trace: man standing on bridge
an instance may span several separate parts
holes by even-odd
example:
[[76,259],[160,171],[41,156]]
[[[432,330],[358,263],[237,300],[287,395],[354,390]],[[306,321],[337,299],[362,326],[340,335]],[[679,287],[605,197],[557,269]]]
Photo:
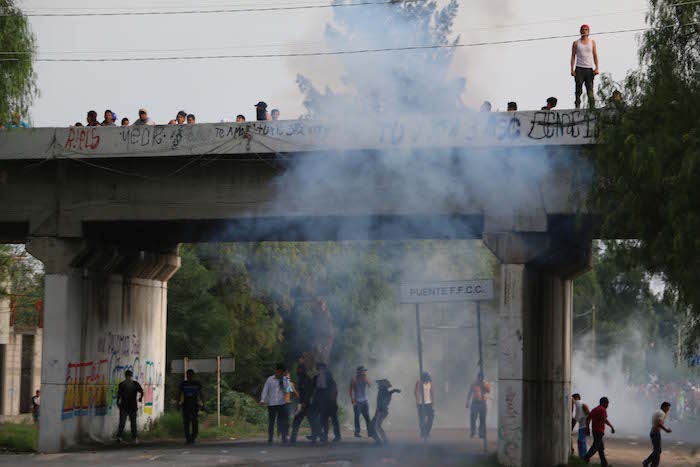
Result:
[[136,415],[137,417],[137,403],[136,396],[140,393],[139,402],[142,402],[143,398],[144,392],[140,384],[132,379],[133,374],[131,370],[125,370],[125,380],[120,383],[118,387],[117,400],[117,405],[119,409],[119,425],[117,437],[117,441],[121,443],[127,417],[130,421],[132,440],[136,443],[138,443]]
[[599,72],[597,50],[595,41],[589,38],[590,27],[585,24],[580,27],[581,38],[573,42],[571,60],[571,74],[575,79],[575,107],[579,110],[581,103],[581,96],[584,83],[585,84],[590,107],[593,108],[595,103],[594,98],[594,78]]
[[608,465],[604,452],[605,449],[603,439],[606,425],[610,426],[612,434],[616,432],[613,426],[609,421],[607,417],[607,409],[609,405],[609,401],[607,397],[602,397],[600,400],[600,405],[593,409],[589,414],[588,419],[591,423],[591,429],[593,436],[593,443],[584,459],[586,463],[589,463],[592,456],[597,452],[599,455],[601,463],[601,467],[607,467]]

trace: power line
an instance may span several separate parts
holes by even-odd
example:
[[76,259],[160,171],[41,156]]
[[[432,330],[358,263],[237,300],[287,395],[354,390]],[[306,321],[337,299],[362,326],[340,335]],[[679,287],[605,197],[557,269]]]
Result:
[[[364,1],[352,3],[341,3],[335,4],[280,6],[272,7],[256,7],[227,9],[229,8],[187,10],[177,11],[173,10],[167,11],[133,11],[111,12],[88,12],[66,13],[29,13],[22,15],[28,17],[84,17],[107,16],[152,16],[194,14],[211,14],[234,13],[258,12],[321,9],[363,6],[377,6],[420,1],[418,0],[389,0],[387,1]],[[18,16],[20,15],[9,13],[0,13],[0,16]]]
[[[363,1],[351,3],[337,3],[314,5],[315,4],[284,6],[240,8],[190,9],[160,11],[155,10],[145,11],[128,11],[110,12],[94,10],[106,10],[109,8],[91,8],[86,11],[70,13],[28,13],[21,15],[28,17],[84,17],[107,16],[153,16],[195,14],[211,14],[257,12],[279,11],[339,8],[361,6],[376,6],[417,2],[422,0],[388,0],[384,1]],[[47,8],[26,9],[30,11],[55,10],[81,10],[81,8]],[[672,4],[673,7],[685,6],[700,3],[700,0],[688,0],[688,1]],[[0,16],[21,16],[15,13],[0,13]],[[589,17],[598,15],[588,15]]]
[[[212,55],[186,56],[144,57],[109,58],[36,58],[36,62],[134,62],[157,61],[204,60],[238,59],[277,58],[311,57],[322,56],[355,55],[369,53],[379,53],[401,51],[448,49],[479,47],[493,45],[500,45],[537,42],[542,41],[579,37],[579,34],[568,34],[562,35],[544,36],[529,38],[493,41],[486,41],[469,43],[420,45],[399,47],[369,48],[352,50],[343,50],[329,51],[256,54]],[[657,28],[644,27],[598,32],[590,36],[597,36],[635,32],[643,32]],[[700,22],[692,22],[679,25],[667,26],[657,29],[666,29],[672,27],[681,27],[699,25]],[[15,58],[0,58],[0,62],[5,61],[15,61],[20,60]]]

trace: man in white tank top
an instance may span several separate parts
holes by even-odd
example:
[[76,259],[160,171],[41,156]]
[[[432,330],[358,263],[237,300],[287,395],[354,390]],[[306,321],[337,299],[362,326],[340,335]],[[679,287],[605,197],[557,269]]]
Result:
[[590,27],[585,24],[580,27],[581,38],[573,42],[571,60],[571,74],[575,79],[575,105],[576,109],[580,108],[583,84],[585,84],[590,108],[594,107],[594,95],[593,86],[594,76],[599,74],[597,50],[595,41],[589,38]]

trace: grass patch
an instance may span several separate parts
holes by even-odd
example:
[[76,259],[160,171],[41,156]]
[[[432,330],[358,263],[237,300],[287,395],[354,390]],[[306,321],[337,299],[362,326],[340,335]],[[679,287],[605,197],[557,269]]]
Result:
[[36,451],[37,445],[38,431],[32,423],[4,423],[0,425],[0,449],[11,451],[21,452]]
[[[228,440],[232,438],[237,439],[262,435],[266,433],[266,427],[243,420],[221,415],[221,426],[217,428],[217,419],[216,414],[201,414],[199,418],[199,431],[198,440]],[[142,434],[142,439],[161,440],[184,440],[184,427],[181,412],[177,411],[167,411],[147,428]]]

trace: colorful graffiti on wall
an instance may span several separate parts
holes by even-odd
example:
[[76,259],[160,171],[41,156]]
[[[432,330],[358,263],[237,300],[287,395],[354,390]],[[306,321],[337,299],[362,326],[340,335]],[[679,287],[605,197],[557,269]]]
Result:
[[100,416],[111,415],[116,408],[118,387],[120,382],[124,379],[124,371],[132,370],[134,379],[140,383],[144,389],[143,406],[143,414],[153,415],[154,392],[163,384],[163,374],[156,370],[156,363],[150,360],[141,360],[139,340],[134,336],[123,336],[110,333],[98,341],[98,353],[108,353],[109,359],[71,363],[67,367],[62,419],[65,420],[81,416]]

